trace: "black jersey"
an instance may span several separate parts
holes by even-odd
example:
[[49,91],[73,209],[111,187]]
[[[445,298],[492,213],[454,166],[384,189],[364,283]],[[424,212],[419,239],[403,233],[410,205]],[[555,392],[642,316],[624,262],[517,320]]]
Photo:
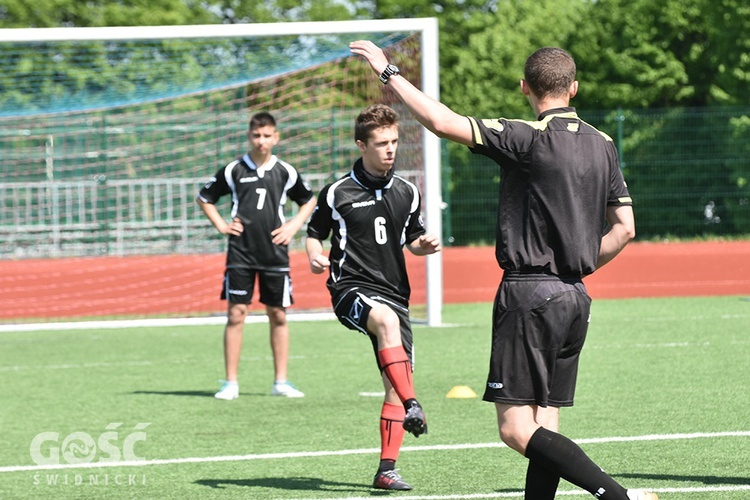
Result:
[[360,183],[353,171],[348,175],[325,187],[319,194],[317,204],[307,228],[308,237],[324,241],[332,231],[330,256],[331,266],[327,285],[333,297],[351,287],[362,286],[382,294],[386,297],[408,306],[410,288],[402,245],[410,243],[426,232],[420,215],[421,199],[417,186],[395,174],[383,189],[371,189]]
[[231,217],[240,219],[244,226],[243,233],[238,236],[230,236],[227,255],[227,267],[246,268],[275,271],[289,271],[288,246],[276,245],[272,242],[271,232],[284,223],[283,207],[288,197],[301,206],[313,197],[311,189],[294,168],[272,155],[266,164],[258,167],[246,153],[244,156],[230,163],[218,171],[200,191],[198,196],[202,201],[214,204],[224,195],[232,195]]
[[606,206],[631,205],[632,201],[620,170],[616,148],[611,138],[580,119],[572,107],[549,110],[541,114],[537,122],[501,119],[484,120],[470,118],[474,139],[473,152],[487,156],[501,166],[500,200],[498,213],[496,257],[502,269],[510,271],[545,273],[567,276],[580,276],[594,272],[603,235],[606,229]]

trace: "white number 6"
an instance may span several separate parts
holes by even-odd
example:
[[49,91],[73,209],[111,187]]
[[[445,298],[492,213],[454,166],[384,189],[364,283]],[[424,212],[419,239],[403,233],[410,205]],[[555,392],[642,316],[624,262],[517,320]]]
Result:
[[378,244],[383,245],[387,243],[386,219],[383,217],[376,217],[374,221],[375,239]]

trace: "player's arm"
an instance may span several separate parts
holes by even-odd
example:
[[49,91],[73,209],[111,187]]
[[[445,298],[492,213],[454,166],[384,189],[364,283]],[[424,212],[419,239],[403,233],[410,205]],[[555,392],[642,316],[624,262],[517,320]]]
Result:
[[[415,87],[405,78],[399,75],[394,75],[389,78],[388,84],[419,122],[429,130],[438,136],[469,146],[473,146],[472,127],[467,117],[458,114],[443,104],[428,96]],[[379,77],[389,63],[382,50],[370,41],[361,40],[350,43],[350,51],[365,58]]]
[[308,236],[305,244],[311,270],[314,274],[322,274],[330,265],[330,261],[324,254],[323,244],[319,239]]
[[219,212],[215,204],[206,201],[198,197],[197,202],[202,211],[211,222],[220,234],[237,236],[243,232],[244,227],[239,218],[236,218],[229,223],[226,222]]
[[610,226],[610,230],[602,237],[600,250],[597,262],[597,269],[603,266],[615,258],[635,236],[635,226],[633,210],[631,205],[624,205],[620,206],[608,206],[606,212],[606,218]]
[[277,245],[288,245],[292,239],[312,213],[316,205],[316,200],[313,196],[309,201],[301,205],[298,211],[294,217],[287,221],[278,228],[272,231],[272,242]]
[[441,250],[441,245],[439,239],[431,234],[427,233],[422,235],[408,244],[406,246],[412,254],[419,256],[434,254]]

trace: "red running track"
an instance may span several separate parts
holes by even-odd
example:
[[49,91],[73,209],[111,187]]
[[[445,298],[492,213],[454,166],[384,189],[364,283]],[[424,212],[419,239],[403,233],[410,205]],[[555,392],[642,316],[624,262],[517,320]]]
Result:
[[[0,320],[44,318],[74,318],[108,316],[179,315],[223,314],[227,305],[218,299],[224,263],[224,254],[185,255],[24,260],[0,262]],[[634,243],[629,245],[618,258],[584,281],[592,298],[736,295],[750,295],[750,242],[702,242],[698,243]],[[443,294],[445,303],[491,302],[502,274],[494,259],[494,249],[490,247],[450,247],[443,251]],[[295,309],[313,309],[330,308],[324,275],[311,275],[303,252],[295,252],[291,255]],[[412,304],[426,303],[424,259],[406,254],[413,289]]]

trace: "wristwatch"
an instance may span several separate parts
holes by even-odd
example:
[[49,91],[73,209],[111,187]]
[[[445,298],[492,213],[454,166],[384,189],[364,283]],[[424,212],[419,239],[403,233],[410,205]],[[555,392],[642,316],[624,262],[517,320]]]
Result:
[[388,64],[380,76],[380,80],[383,84],[387,84],[390,77],[396,75],[400,74],[400,71],[398,67],[392,64]]

